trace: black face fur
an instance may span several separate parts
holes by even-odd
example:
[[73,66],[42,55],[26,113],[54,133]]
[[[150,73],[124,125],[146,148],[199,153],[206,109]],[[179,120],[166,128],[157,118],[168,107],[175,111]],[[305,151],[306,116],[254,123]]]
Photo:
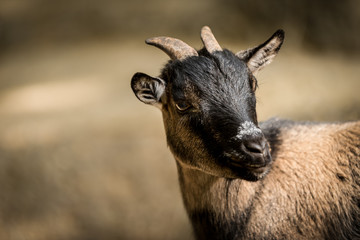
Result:
[[[259,176],[246,169],[247,168],[233,165],[231,158],[236,158],[240,164],[246,165],[246,161],[252,162],[252,158],[241,151],[241,140],[236,137],[241,127],[245,122],[252,123],[252,127],[257,126],[255,88],[256,80],[248,69],[245,63],[231,52],[226,50],[211,55],[205,50],[199,51],[199,57],[192,57],[182,61],[172,61],[165,67],[161,77],[167,84],[166,96],[163,100],[163,114],[168,143],[173,153],[182,163],[216,175],[227,177],[241,177],[249,180],[256,179],[265,172],[260,172]],[[256,131],[254,137],[251,132],[245,137],[262,139],[263,135]],[[264,165],[271,161],[268,152],[267,159]],[[179,110],[177,106],[187,106]],[[238,156],[244,156],[241,160]]]
[[132,80],[132,87],[137,97],[143,102],[158,106],[162,111],[168,144],[178,163],[184,167],[190,167],[216,176],[230,178],[240,178],[253,181],[262,178],[268,171],[271,165],[271,158],[267,142],[257,124],[255,91],[257,84],[248,60],[253,56],[247,56],[247,62],[228,50],[217,51],[210,54],[205,48],[198,52],[198,56],[187,57],[183,60],[171,60],[164,68],[159,78],[154,78],[142,73],[135,74]]

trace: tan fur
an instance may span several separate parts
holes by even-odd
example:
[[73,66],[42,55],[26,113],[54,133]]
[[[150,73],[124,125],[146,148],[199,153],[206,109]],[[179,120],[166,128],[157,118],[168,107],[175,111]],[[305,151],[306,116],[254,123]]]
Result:
[[[264,217],[263,211],[271,211],[271,219],[275,216],[282,216],[281,212],[285,211],[290,215],[301,214],[304,219],[299,227],[305,232],[305,236],[318,239],[322,237],[319,224],[325,216],[337,216],[349,214],[350,207],[354,205],[353,198],[360,197],[359,186],[354,183],[360,179],[353,179],[359,177],[360,135],[360,122],[355,123],[296,126],[281,133],[282,144],[277,155],[271,172],[264,181],[263,200],[254,218]],[[275,222],[268,219],[274,225],[270,227],[282,228],[287,225],[289,229],[293,226],[284,219],[279,219]],[[316,219],[309,218],[308,214],[312,214]],[[358,171],[354,177],[351,171]],[[355,154],[353,154],[350,150],[351,148]]]
[[[240,213],[252,205],[252,209],[246,227],[246,234],[241,237],[260,239],[270,233],[281,238],[290,239],[325,239],[329,237],[326,231],[329,224],[335,228],[346,222],[350,224],[355,218],[360,216],[359,208],[356,206],[360,198],[359,180],[360,172],[360,121],[351,123],[337,124],[295,125],[283,128],[278,135],[281,143],[274,157],[274,163],[270,172],[262,181],[254,182],[249,182],[237,179],[227,183],[228,179],[212,176],[202,172],[184,167],[178,164],[182,191],[185,204],[190,216],[196,212],[207,210],[214,212],[219,218],[236,219]],[[343,239],[347,236],[342,236],[340,228],[338,239]]]

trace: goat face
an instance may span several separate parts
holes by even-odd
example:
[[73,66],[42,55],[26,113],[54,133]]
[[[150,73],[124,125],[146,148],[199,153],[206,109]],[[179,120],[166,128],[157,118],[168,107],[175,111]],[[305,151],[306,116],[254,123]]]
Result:
[[268,41],[256,48],[234,54],[227,50],[222,50],[219,46],[214,49],[205,40],[202,32],[202,38],[206,47],[198,52],[191,51],[184,59],[175,58],[166,65],[159,78],[151,77],[143,73],[136,73],[132,79],[132,88],[136,96],[143,102],[156,106],[162,110],[168,144],[178,163],[219,177],[240,178],[253,181],[260,179],[268,172],[271,164],[271,158],[268,144],[257,124],[255,91],[257,84],[253,74],[270,61],[279,49],[283,39],[283,31],[278,31]]

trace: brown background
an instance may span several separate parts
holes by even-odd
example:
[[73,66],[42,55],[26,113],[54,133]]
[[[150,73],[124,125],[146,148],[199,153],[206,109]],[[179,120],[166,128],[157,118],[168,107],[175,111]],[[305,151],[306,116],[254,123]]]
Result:
[[133,73],[140,71],[156,76],[168,57],[157,49],[144,45],[144,39],[161,34],[179,38],[198,48],[202,47],[199,35],[200,29],[204,24],[211,27],[221,45],[235,51],[257,45],[265,40],[280,27],[286,31],[285,45],[274,62],[259,74],[258,109],[260,121],[275,116],[298,120],[333,121],[360,119],[360,67],[360,4],[356,0],[334,1],[317,1],[215,0],[149,1],[81,0],[77,1],[13,0],[0,0],[0,239],[20,240],[105,239],[191,239],[191,229],[182,205],[174,160],[167,149],[160,111],[137,102],[130,89],[129,83]]

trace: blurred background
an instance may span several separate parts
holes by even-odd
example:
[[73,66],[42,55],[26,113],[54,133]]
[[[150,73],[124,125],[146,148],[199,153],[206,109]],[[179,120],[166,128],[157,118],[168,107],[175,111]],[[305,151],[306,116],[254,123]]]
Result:
[[343,121],[360,119],[360,33],[360,3],[356,0],[299,1],[281,0],[276,1],[256,0],[167,0],[132,1],[110,0],[47,1],[43,0],[0,0],[0,239],[8,240],[157,239],[192,239],[191,228],[183,207],[178,185],[176,166],[166,144],[160,111],[137,101],[130,88],[130,79],[135,72],[140,71],[156,76],[169,58],[162,51],[144,44],[145,39],[152,36],[165,35],[179,38],[198,49],[202,47],[199,35],[201,26],[209,25],[222,46],[236,51],[260,44],[281,27],[286,31],[285,43],[275,61],[258,75],[258,114],[261,121],[273,116],[299,120],[326,121]]

